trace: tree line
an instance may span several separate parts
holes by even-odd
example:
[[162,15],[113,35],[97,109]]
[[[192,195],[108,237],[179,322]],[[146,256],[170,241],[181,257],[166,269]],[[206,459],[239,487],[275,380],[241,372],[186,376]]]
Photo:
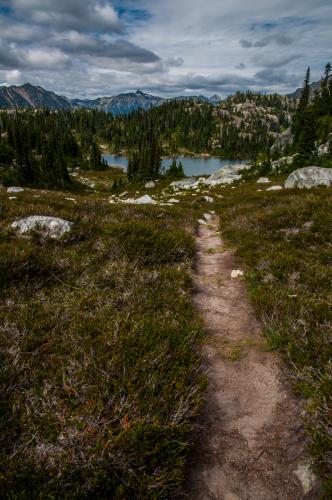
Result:
[[294,137],[293,148],[293,152],[297,153],[296,162],[299,166],[314,165],[320,162],[317,146],[330,140],[329,148],[330,154],[332,143],[332,89],[331,64],[327,63],[325,67],[324,75],[320,83],[320,88],[316,90],[313,97],[311,96],[310,79],[310,68],[307,69],[297,109],[293,121],[292,130]]

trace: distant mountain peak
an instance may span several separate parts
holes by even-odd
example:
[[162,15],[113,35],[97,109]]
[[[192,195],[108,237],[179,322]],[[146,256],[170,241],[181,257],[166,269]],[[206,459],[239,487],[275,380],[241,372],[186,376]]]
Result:
[[26,83],[20,86],[4,86],[0,87],[0,109],[24,109],[28,108],[33,109],[38,109],[47,108],[53,110],[66,109],[68,110],[72,108],[71,102],[66,98],[56,95],[54,92],[48,91],[39,86],[35,86],[29,83]]

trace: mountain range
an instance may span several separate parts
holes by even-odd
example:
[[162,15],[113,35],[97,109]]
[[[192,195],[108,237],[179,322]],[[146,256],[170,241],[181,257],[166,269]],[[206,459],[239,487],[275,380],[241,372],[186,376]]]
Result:
[[[28,83],[21,86],[4,86],[0,87],[0,109],[15,109],[30,108],[34,109],[43,108],[47,108],[53,110],[58,110],[62,109],[67,110],[79,108],[95,109],[113,113],[115,115],[126,114],[141,109],[146,110],[160,105],[169,100],[164,98],[147,94],[139,90],[135,92],[125,93],[109,97],[102,97],[95,99],[69,99],[64,96],[60,96],[39,86],[34,86]],[[218,104],[222,99],[216,95],[210,98],[203,96],[183,96],[177,97],[174,99],[191,100],[195,102],[209,102],[212,104]]]
[[[116,96],[106,97],[102,97],[95,99],[70,99],[64,96],[58,95],[51,91],[46,90],[41,87],[27,83],[21,86],[0,86],[0,109],[29,109],[47,108],[53,110],[58,110],[62,109],[67,110],[79,108],[95,109],[112,113],[115,115],[127,114],[140,109],[146,110],[152,107],[156,107],[170,100],[190,100],[196,103],[205,102],[215,105],[219,104],[222,100],[220,96],[216,95],[209,98],[202,95],[192,96],[179,96],[171,99],[167,99],[145,93],[139,90],[135,92],[123,93]],[[311,89],[312,93],[320,87],[322,81],[311,83]],[[293,93],[288,95],[289,98],[298,98],[302,92],[300,88]]]

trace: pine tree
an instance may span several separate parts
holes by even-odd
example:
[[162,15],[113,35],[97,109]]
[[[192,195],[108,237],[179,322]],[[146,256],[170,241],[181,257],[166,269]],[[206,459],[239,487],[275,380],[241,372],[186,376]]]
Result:
[[313,109],[308,108],[303,111],[302,122],[302,127],[297,147],[298,156],[297,156],[295,161],[296,165],[302,167],[307,166],[312,164],[315,156],[315,151],[316,147],[315,143],[317,136],[317,126],[315,116]]
[[299,102],[293,122],[292,129],[294,136],[294,144],[298,143],[300,139],[300,135],[303,129],[305,116],[305,112],[308,107],[310,98],[310,67],[308,67],[304,81],[300,98]]

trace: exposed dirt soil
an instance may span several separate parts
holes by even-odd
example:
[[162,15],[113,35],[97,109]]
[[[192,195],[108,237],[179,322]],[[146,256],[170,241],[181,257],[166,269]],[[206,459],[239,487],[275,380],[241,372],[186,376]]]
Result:
[[188,476],[188,495],[189,499],[258,500],[282,500],[319,499],[318,485],[310,465],[310,459],[305,449],[305,438],[301,422],[302,403],[292,393],[286,370],[278,355],[267,351],[262,334],[262,326],[256,318],[248,297],[243,278],[231,278],[231,272],[239,268],[232,253],[224,248],[218,229],[218,218],[214,216],[205,224],[200,224],[197,239],[198,254],[195,278],[196,285],[195,302],[204,319],[208,335],[203,348],[204,369],[208,378],[208,388],[205,407],[201,418],[196,447],[190,460]]

